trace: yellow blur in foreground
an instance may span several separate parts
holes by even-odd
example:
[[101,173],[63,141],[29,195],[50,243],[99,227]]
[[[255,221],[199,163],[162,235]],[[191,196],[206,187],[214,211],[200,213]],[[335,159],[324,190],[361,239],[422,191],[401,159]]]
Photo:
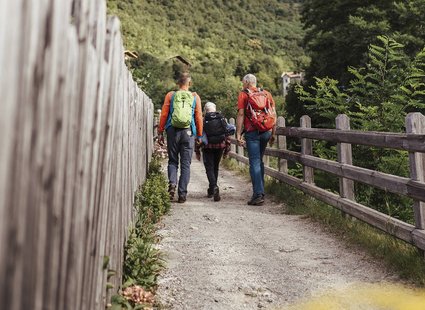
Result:
[[293,310],[425,310],[425,290],[419,290],[411,289],[401,286],[386,284],[358,284],[342,289],[336,289],[330,292],[314,298],[308,301],[302,302],[284,309]]

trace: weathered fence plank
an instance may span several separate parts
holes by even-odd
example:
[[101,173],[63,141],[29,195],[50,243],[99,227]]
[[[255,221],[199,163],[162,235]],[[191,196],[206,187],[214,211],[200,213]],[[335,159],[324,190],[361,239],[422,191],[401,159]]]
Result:
[[[412,180],[418,181],[424,183],[425,181],[425,153],[409,153],[410,169],[410,176]],[[425,134],[425,116],[419,113],[410,113],[406,118],[406,127],[407,133],[416,134]],[[416,200],[414,203],[413,210],[414,208],[415,224],[416,228],[424,230],[425,228],[425,199],[422,199],[422,201]],[[425,191],[423,188],[421,191]]]
[[[337,143],[337,152],[338,162],[344,164],[352,165],[352,151],[351,144],[343,143]],[[340,195],[342,198],[346,198],[351,200],[355,200],[354,189],[354,181],[344,178],[340,178],[339,181]],[[336,119],[336,128],[342,130],[350,130],[350,122],[348,117],[343,114],[339,114]]]
[[415,152],[425,152],[425,134],[418,134],[414,135],[398,133],[372,132],[358,131],[351,130],[347,131],[334,129],[310,128],[287,127],[285,128],[278,128],[275,132],[279,135],[283,135],[292,137],[305,138],[329,141],[339,143],[347,143],[395,149],[405,150]]
[[299,153],[291,151],[267,148],[265,154],[289,160],[300,163],[305,166],[321,170],[335,175],[344,178],[357,181],[366,184],[394,193],[404,195],[421,200],[425,200],[425,183],[412,181],[411,179],[388,174],[368,169],[340,163]]
[[151,100],[138,89],[124,64],[123,46],[116,17],[106,20],[106,4],[104,0],[0,1],[0,44],[9,48],[0,50],[1,72],[9,77],[0,81],[2,103],[0,107],[0,275],[3,284],[0,288],[1,306],[8,309],[103,309],[108,299],[106,292],[106,270],[102,269],[104,257],[111,258],[108,267],[117,271],[117,276],[109,280],[118,288],[121,282],[122,253],[128,225],[132,218],[134,193],[138,186],[145,180],[147,168],[153,150],[152,129],[153,106]]
[[[13,189],[12,170],[11,163],[14,148],[17,148],[17,141],[14,140],[15,134],[16,120],[19,114],[19,104],[17,104],[19,95],[16,88],[4,83],[4,78],[0,79],[0,93],[2,97],[0,107],[0,222],[0,279],[2,279],[2,289],[0,289],[0,299],[2,303],[10,305],[10,309],[17,309],[15,298],[18,293],[13,291],[13,285],[20,285],[18,271],[11,269],[14,263],[22,267],[21,263],[22,257],[17,258],[15,262],[11,261],[10,256],[18,252],[18,235],[18,231],[13,235],[12,221],[16,221],[21,205],[13,205],[13,211],[6,207],[10,201],[9,192]],[[0,47],[0,67],[2,71],[2,77],[5,77],[14,85],[19,85],[21,72],[17,72],[16,67],[20,60],[21,40],[9,46],[9,42],[15,42],[16,39],[23,30],[23,25],[22,18],[19,13],[22,6],[22,0],[15,1],[0,1]],[[10,285],[3,284],[5,279],[10,280]],[[8,255],[2,255],[1,253],[8,253]],[[19,235],[23,235],[21,231]]]
[[[278,165],[278,169],[279,171],[284,173],[288,173],[288,165],[286,160],[281,158],[279,158]],[[286,136],[280,135],[279,135],[277,139],[278,145],[278,149],[282,150],[286,150],[287,149],[286,140]],[[286,124],[285,122],[285,118],[281,116],[279,116],[277,120],[277,126],[281,128],[284,128]]]
[[[310,139],[302,138],[301,141],[301,153],[304,155],[312,155],[313,153],[312,144],[312,140]],[[304,182],[306,182],[312,184],[314,183],[314,172],[312,168],[308,166],[304,165],[303,168],[303,178]],[[310,128],[311,126],[311,120],[309,116],[305,115],[301,117],[300,122],[300,127],[303,128]]]

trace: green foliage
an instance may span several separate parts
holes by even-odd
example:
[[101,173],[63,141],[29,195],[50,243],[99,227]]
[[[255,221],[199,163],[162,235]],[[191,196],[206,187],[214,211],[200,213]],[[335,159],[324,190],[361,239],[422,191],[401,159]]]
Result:
[[285,105],[283,105],[276,111],[278,115],[285,115],[286,123],[287,126],[299,126],[299,122],[301,117],[307,113],[303,101],[301,101],[296,91],[296,88],[299,87],[298,84],[291,84],[289,88],[288,93],[285,99]]
[[161,171],[161,165],[160,160],[154,157],[150,164],[148,178],[138,192],[136,192],[134,206],[136,210],[136,219],[134,227],[130,228],[129,235],[125,246],[124,257],[123,276],[124,286],[135,285],[139,285],[148,290],[155,288],[157,277],[164,264],[160,251],[154,247],[156,241],[155,230],[155,224],[160,220],[161,216],[168,212],[170,208],[170,203],[167,191],[167,182]]
[[127,243],[125,247],[124,277],[123,276],[125,286],[134,285],[139,285],[149,290],[155,287],[157,278],[164,265],[160,252],[152,246],[152,236],[140,235],[137,234],[138,229],[132,229],[130,232]]
[[111,303],[112,305],[111,310],[120,310],[124,309],[129,310],[134,310],[134,309],[130,302],[127,300],[122,296],[118,294],[111,296]]
[[[313,86],[306,88],[299,85],[297,92],[301,101],[303,101],[312,118],[315,127],[333,128],[337,114],[347,114],[350,118],[352,130],[403,132],[406,114],[412,110],[424,107],[424,76],[425,60],[423,50],[412,60],[405,54],[403,45],[388,37],[378,36],[378,44],[370,44],[368,51],[368,60],[366,66],[358,68],[350,67],[349,71],[353,77],[346,88],[340,87],[338,81],[328,78],[316,78],[316,82]],[[353,160],[355,165],[396,175],[407,177],[409,173],[407,152],[401,151],[359,146],[353,146]],[[356,199],[360,202],[392,216],[408,222],[413,222],[413,216],[410,199],[378,190],[356,183]],[[325,158],[332,159],[336,157],[336,149],[330,149],[327,143],[317,142],[314,147],[316,155]],[[322,186],[337,189],[337,184],[332,185],[325,182]]]
[[400,100],[407,100],[406,103],[407,104],[406,109],[408,112],[415,111],[419,111],[425,114],[425,48],[423,48],[417,55],[410,67],[404,85],[401,87],[402,93],[397,99]]
[[103,259],[103,266],[102,264],[103,268],[102,266],[103,270],[109,269],[108,268],[110,260],[110,257],[108,256],[104,256]]
[[297,92],[299,95],[301,101],[305,102],[307,111],[314,114],[315,126],[329,128],[330,126],[329,120],[333,123],[334,118],[339,114],[344,114],[348,113],[348,108],[347,104],[348,99],[348,95],[340,90],[338,87],[338,81],[328,78],[324,78],[322,79],[316,78],[316,84],[310,87],[309,91],[307,91],[300,85],[297,86]]
[[228,117],[235,117],[237,96],[241,86],[240,78],[250,72],[258,75],[258,81],[276,97],[281,95],[280,86],[280,76],[283,71],[291,71],[305,67],[309,61],[300,45],[304,34],[299,16],[299,1],[290,1],[268,0],[263,1],[249,0],[243,2],[233,1],[219,1],[212,3],[202,0],[185,1],[181,0],[170,1],[136,0],[128,1],[108,0],[108,9],[110,14],[115,14],[121,19],[125,45],[127,49],[137,51],[140,58],[127,62],[136,80],[144,91],[152,98],[156,108],[160,108],[166,92],[176,87],[174,80],[177,73],[183,69],[173,57],[179,55],[189,60],[192,65],[190,69],[194,82],[192,90],[198,92],[203,102],[210,101],[215,102],[220,110]]
[[390,19],[393,25],[394,36],[396,40],[402,43],[406,46],[406,50],[409,56],[415,55],[418,51],[424,47],[425,43],[425,34],[424,30],[425,26],[425,0],[416,0],[402,1],[400,0],[393,3],[394,7],[393,11],[394,17]]
[[177,69],[173,66],[173,62],[169,60],[162,60],[146,52],[140,52],[138,59],[131,59],[127,61],[127,65],[130,69],[135,81],[144,92],[152,99],[157,109],[162,105],[163,98],[168,91],[176,87],[175,82],[173,78]]
[[313,59],[307,70],[307,78],[313,84],[313,76],[322,77],[328,77],[340,81],[345,87],[352,76],[345,70],[350,66],[362,66],[366,63],[369,44],[378,44],[377,35],[389,35],[407,47],[406,52],[411,57],[424,47],[425,41],[425,34],[423,30],[425,26],[425,0],[394,1],[378,0],[337,0],[330,2],[326,0],[304,0],[302,7],[302,19],[307,30],[305,45],[308,55]]

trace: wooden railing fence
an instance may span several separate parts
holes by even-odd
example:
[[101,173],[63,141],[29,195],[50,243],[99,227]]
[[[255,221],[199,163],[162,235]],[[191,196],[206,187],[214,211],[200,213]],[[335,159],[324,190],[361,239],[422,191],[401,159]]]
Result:
[[0,308],[9,310],[22,309],[105,309],[106,295],[107,269],[113,269],[118,273],[107,281],[115,285],[115,292],[120,285],[124,242],[128,227],[133,215],[133,194],[145,179],[153,148],[153,106],[151,100],[137,87],[124,63],[124,53],[118,18],[106,16],[106,0],[54,0],[48,1],[0,0],[0,143]]
[[[345,115],[339,115],[336,119],[336,129],[325,129],[311,128],[311,119],[307,116],[303,116],[300,123],[300,127],[285,127],[285,120],[282,116],[278,118],[277,131],[278,139],[277,148],[267,148],[264,155],[279,157],[278,170],[265,166],[265,174],[290,185],[342,211],[415,246],[420,250],[425,251],[425,116],[419,113],[410,113],[406,119],[406,133],[369,132],[350,130],[349,118]],[[351,144],[354,144],[409,151],[410,178],[401,177],[359,167],[352,165],[352,157],[351,148]],[[414,201],[413,207],[415,219],[415,225],[409,224],[370,208],[355,201],[353,181],[369,185],[389,192],[411,197]],[[314,169],[318,169],[339,177],[340,181],[338,195],[314,185]],[[329,141],[337,143],[338,162],[313,156],[313,139]],[[303,179],[299,179],[288,174],[287,160],[303,164]],[[286,137],[301,138],[301,152],[294,152],[286,149]],[[245,164],[249,163],[248,158],[244,156],[244,148],[238,147],[236,151],[234,147],[229,156]],[[235,122],[234,118],[230,120],[231,124]],[[231,143],[236,144],[234,137]]]

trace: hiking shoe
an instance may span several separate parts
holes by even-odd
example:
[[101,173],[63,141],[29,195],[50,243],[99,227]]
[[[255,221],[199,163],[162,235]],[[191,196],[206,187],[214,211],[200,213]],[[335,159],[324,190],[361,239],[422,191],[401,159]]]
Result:
[[262,205],[264,203],[264,199],[262,195],[261,195],[251,198],[251,200],[246,203],[249,205]]
[[208,198],[212,198],[214,194],[214,189],[212,189],[208,188],[207,191],[207,196]]
[[174,198],[175,193],[176,189],[176,185],[174,184],[169,184],[168,192],[170,197],[170,200],[173,200]]
[[216,187],[214,189],[213,198],[214,196],[214,201],[220,201],[221,198],[219,193],[219,189],[220,188]]
[[178,199],[178,203],[185,203],[186,201],[186,197],[184,196],[179,196]]

